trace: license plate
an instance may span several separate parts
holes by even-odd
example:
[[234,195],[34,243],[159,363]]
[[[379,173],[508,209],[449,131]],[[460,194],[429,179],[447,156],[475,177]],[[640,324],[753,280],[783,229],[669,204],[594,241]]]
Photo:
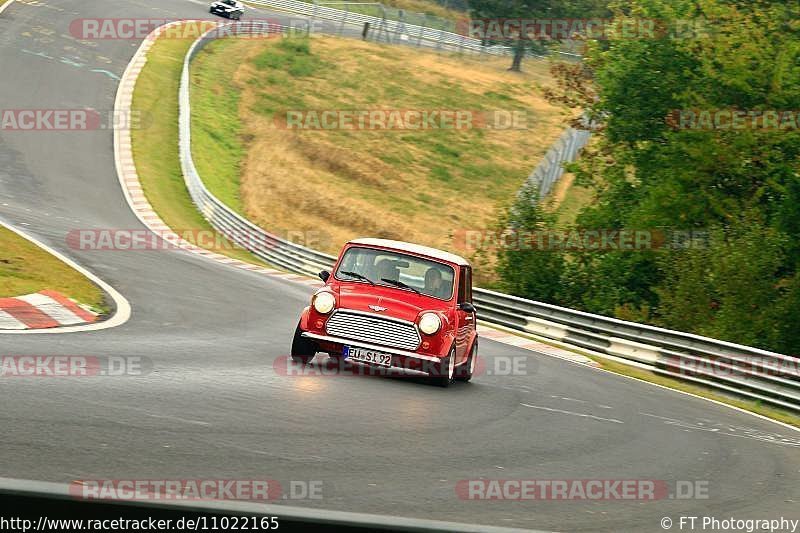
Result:
[[343,351],[343,357],[348,360],[387,367],[391,367],[392,356],[389,354],[377,351],[354,347],[344,346]]

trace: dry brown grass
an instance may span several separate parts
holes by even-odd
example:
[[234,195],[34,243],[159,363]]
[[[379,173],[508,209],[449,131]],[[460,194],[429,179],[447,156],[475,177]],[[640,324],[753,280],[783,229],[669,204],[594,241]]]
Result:
[[[551,84],[546,61],[527,61],[523,74],[507,72],[508,58],[469,58],[331,37],[313,38],[310,51],[321,63],[308,74],[290,76],[285,68],[259,66],[258,59],[273,52],[280,55],[280,41],[229,42],[220,58],[245,56],[231,83],[241,91],[239,111],[246,154],[241,166],[240,193],[244,213],[262,227],[278,233],[322,230],[328,237],[326,251],[336,253],[344,241],[361,236],[375,236],[416,242],[471,255],[454,244],[453,235],[456,230],[485,228],[495,222],[499,208],[512,200],[516,191],[575,112],[552,104],[542,96],[542,88]],[[273,116],[291,109],[525,109],[533,127],[515,130],[366,131],[290,131],[277,127]]]

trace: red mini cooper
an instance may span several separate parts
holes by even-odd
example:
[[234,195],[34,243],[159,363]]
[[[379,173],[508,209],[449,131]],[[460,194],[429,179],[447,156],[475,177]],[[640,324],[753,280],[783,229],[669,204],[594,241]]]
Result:
[[294,361],[307,365],[318,352],[327,352],[333,359],[410,373],[426,375],[445,388],[455,379],[470,381],[477,361],[476,310],[472,303],[472,272],[469,263],[463,258],[440,250],[403,242],[379,239],[359,239],[347,242],[334,267],[333,274],[327,271],[320,272],[320,278],[327,283],[313,295],[310,306],[304,309],[294,336],[291,354]]

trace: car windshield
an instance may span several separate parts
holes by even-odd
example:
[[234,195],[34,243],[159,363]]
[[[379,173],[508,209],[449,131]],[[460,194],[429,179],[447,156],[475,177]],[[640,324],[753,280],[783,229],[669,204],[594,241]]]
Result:
[[335,274],[337,280],[368,281],[381,285],[386,285],[415,291],[431,297],[448,300],[452,297],[455,273],[452,267],[439,262],[401,253],[362,247],[351,247],[345,253]]
[[222,0],[224,4],[231,6],[236,6],[236,1],[234,0]]

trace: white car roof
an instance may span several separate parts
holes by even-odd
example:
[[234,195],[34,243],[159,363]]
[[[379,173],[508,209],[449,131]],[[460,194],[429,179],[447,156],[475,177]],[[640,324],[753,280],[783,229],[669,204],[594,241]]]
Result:
[[462,266],[470,266],[468,261],[462,257],[442,250],[407,242],[386,239],[372,238],[359,238],[361,239],[350,240],[348,244],[382,247],[410,253],[444,261]]

